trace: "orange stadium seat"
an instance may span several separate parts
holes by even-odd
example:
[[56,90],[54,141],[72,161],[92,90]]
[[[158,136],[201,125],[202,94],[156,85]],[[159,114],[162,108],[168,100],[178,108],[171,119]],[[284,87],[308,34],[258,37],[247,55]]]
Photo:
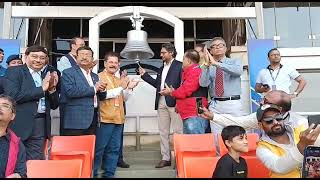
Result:
[[[256,153],[257,143],[259,140],[259,135],[255,133],[247,133],[247,137],[248,141],[249,151],[246,153],[242,153],[242,156],[256,156]],[[222,138],[221,134],[219,134],[218,137],[218,141],[219,145],[220,155],[222,156],[228,152],[228,150],[225,145]]]
[[26,164],[27,166],[27,177],[30,178],[80,178],[81,176],[82,162],[81,160],[74,159],[76,160],[28,160]]
[[211,133],[207,134],[174,134],[173,138],[174,150],[175,155],[176,163],[177,174],[179,178],[183,178],[184,176],[183,158],[186,157],[215,157],[216,155],[216,151],[214,143],[214,135]]
[[217,163],[220,157],[185,157],[183,158],[184,168],[184,178],[212,178],[213,173],[215,169]]
[[71,159],[79,159],[83,160],[82,173],[81,177],[86,178],[87,178],[91,177],[92,173],[94,155],[95,147],[95,135],[83,135],[81,136],[53,136],[52,139],[51,151],[50,155],[50,159],[54,160]]

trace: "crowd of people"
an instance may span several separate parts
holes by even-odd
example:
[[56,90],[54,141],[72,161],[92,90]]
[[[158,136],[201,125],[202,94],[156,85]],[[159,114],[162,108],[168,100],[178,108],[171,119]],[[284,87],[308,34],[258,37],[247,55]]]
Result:
[[[271,63],[266,68],[261,70],[257,78],[255,90],[262,94],[262,100],[257,112],[247,115],[243,112],[241,100],[241,76],[243,72],[242,60],[226,57],[227,48],[225,40],[220,37],[215,37],[210,41],[210,45],[197,44],[194,49],[186,50],[182,62],[176,59],[177,52],[173,44],[169,43],[162,44],[160,54],[163,64],[158,70],[156,79],[152,78],[142,66],[138,67],[138,71],[142,79],[156,89],[155,102],[155,110],[157,110],[160,139],[161,161],[154,167],[161,168],[171,165],[170,140],[170,130],[174,133],[193,134],[215,133],[216,139],[220,133],[229,153],[221,157],[212,177],[247,177],[247,167],[244,159],[240,157],[240,153],[247,151],[246,133],[252,130],[260,130],[261,135],[256,152],[257,156],[271,172],[271,177],[300,177],[300,168],[302,164],[304,148],[310,145],[319,145],[318,137],[320,132],[320,126],[313,125],[309,127],[307,119],[291,111],[291,99],[297,97],[303,90],[306,84],[304,79],[295,69],[280,63],[281,57],[279,50],[275,48],[270,50],[266,55]],[[24,63],[19,55],[12,55],[7,58],[8,69],[0,67],[0,150],[5,153],[0,153],[0,177],[26,177],[26,160],[45,160],[44,151],[45,141],[51,137],[51,120],[50,111],[59,108],[60,116],[60,135],[68,136],[91,135],[96,135],[93,176],[98,178],[100,169],[102,169],[102,177],[114,177],[117,166],[125,168],[131,167],[123,159],[122,149],[123,145],[123,132],[125,120],[125,101],[132,96],[134,88],[140,83],[136,79],[130,79],[126,71],[120,71],[120,55],[115,52],[106,52],[104,59],[104,70],[97,74],[91,71],[98,61],[93,59],[93,50],[87,46],[81,37],[75,37],[70,42],[71,51],[57,62],[57,68],[49,64],[49,58],[47,48],[36,45],[26,48]],[[298,81],[298,86],[294,92],[290,93],[291,80]],[[0,48],[0,62],[3,61],[4,51]],[[236,167],[236,171],[229,171]]]

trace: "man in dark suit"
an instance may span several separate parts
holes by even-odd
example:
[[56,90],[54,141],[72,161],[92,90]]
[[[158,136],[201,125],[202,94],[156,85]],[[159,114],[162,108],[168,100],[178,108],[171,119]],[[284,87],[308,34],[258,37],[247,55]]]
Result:
[[5,76],[6,80],[6,84],[4,87],[4,94],[11,96],[17,103],[17,107],[16,120],[11,125],[11,129],[20,137],[26,148],[27,160],[34,159],[44,159],[44,151],[45,139],[51,137],[51,124],[50,109],[56,109],[58,106],[58,92],[55,90],[58,82],[58,77],[56,72],[51,73],[47,72],[43,79],[41,76],[41,71],[45,65],[48,58],[48,53],[46,48],[36,45],[27,48],[25,52],[26,58],[26,64],[19,66],[8,68],[7,73]]
[[65,102],[65,107],[63,125],[64,130],[62,135],[89,135],[94,134],[97,126],[99,122],[98,105],[99,99],[105,100],[106,94],[106,83],[100,82],[97,74],[91,72],[92,68],[93,58],[93,52],[91,48],[87,46],[84,46],[77,49],[77,65],[70,68],[64,70],[61,79],[61,91],[60,100]]
[[166,84],[176,89],[180,86],[181,81],[182,63],[175,59],[177,53],[175,48],[173,44],[169,43],[164,43],[166,44],[162,44],[160,55],[164,63],[159,69],[156,79],[153,79],[144,69],[140,67],[139,70],[142,79],[151,85],[156,88],[155,110],[157,110],[159,119],[158,124],[160,136],[160,140],[162,159],[156,167],[157,168],[161,168],[167,166],[171,166],[170,149],[170,137],[169,139],[170,131],[170,124],[173,130],[173,133],[182,133],[183,126],[180,116],[176,113],[175,108],[176,103],[175,99],[169,96],[162,96],[159,94],[160,90],[164,88]]

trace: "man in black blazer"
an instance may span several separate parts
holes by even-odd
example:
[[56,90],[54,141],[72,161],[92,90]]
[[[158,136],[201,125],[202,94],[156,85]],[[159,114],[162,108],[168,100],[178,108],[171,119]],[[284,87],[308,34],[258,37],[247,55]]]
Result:
[[4,94],[11,96],[17,103],[16,120],[11,125],[11,129],[20,137],[26,148],[27,160],[38,159],[44,159],[44,151],[45,139],[51,137],[51,124],[50,109],[56,109],[58,106],[59,93],[55,90],[58,82],[58,76],[56,72],[47,72],[43,79],[41,76],[41,72],[48,59],[48,53],[45,47],[35,45],[34,46],[28,47],[25,52],[26,58],[26,64],[19,66],[8,68],[6,76],[6,83],[4,89]]
[[142,79],[151,85],[156,88],[155,110],[157,110],[159,119],[158,124],[160,136],[160,140],[162,159],[156,167],[157,168],[161,168],[167,166],[171,166],[170,149],[170,137],[169,139],[170,131],[170,124],[173,131],[173,133],[182,133],[183,126],[180,116],[176,113],[175,108],[176,102],[174,98],[170,96],[162,96],[158,93],[165,87],[165,84],[176,89],[181,85],[182,62],[175,59],[177,53],[175,48],[173,44],[169,43],[164,43],[166,44],[162,44],[160,55],[164,63],[159,69],[156,79],[153,79],[143,68],[139,67],[139,72]]

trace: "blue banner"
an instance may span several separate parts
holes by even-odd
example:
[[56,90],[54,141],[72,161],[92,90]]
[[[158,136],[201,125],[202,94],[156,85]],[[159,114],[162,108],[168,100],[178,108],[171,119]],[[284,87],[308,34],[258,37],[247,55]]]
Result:
[[247,46],[248,60],[249,70],[250,88],[251,108],[251,112],[256,112],[257,108],[259,107],[259,103],[261,99],[261,95],[255,91],[255,86],[257,77],[260,70],[265,68],[269,65],[269,61],[267,55],[268,51],[273,48],[274,48],[274,41],[271,39],[251,39],[253,40],[248,40]]
[[0,48],[4,50],[4,57],[2,63],[1,62],[2,67],[7,67],[6,61],[9,56],[15,54],[20,54],[20,40],[14,39],[0,39]]

